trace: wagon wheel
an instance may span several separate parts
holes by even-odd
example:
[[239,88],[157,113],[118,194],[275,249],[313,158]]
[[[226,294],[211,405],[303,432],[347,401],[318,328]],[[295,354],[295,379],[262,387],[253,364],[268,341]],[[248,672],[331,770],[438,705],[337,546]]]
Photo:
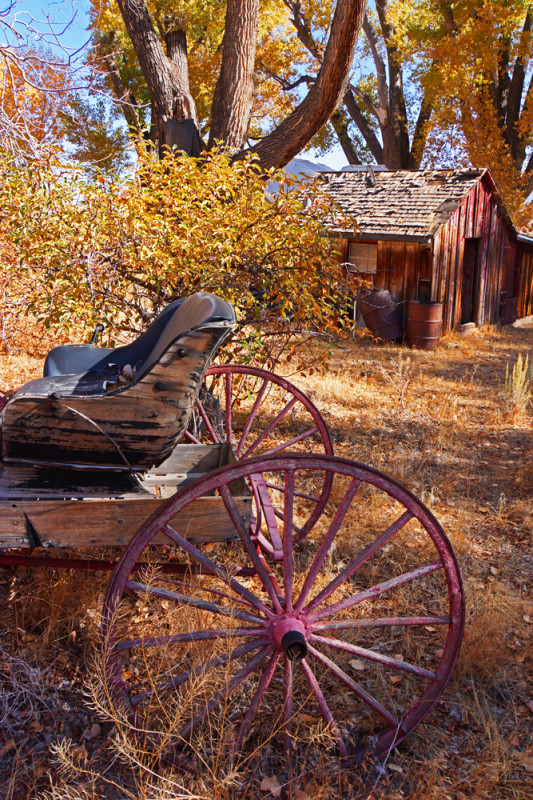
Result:
[[[406,737],[434,706],[448,682],[458,655],[464,624],[462,583],[451,545],[433,515],[406,489],[376,470],[338,457],[302,454],[254,459],[217,470],[178,493],[147,521],[130,544],[112,578],[103,610],[103,639],[107,674],[113,694],[147,743],[188,763],[212,767],[226,754],[243,761],[260,748],[271,760],[321,758],[327,750],[347,763],[370,745],[382,756]],[[264,474],[276,476],[283,521],[280,526],[285,559],[265,567],[249,534],[249,524],[233,492],[241,480]],[[185,513],[193,502],[218,499],[217,525],[229,520],[241,542],[238,548],[216,543],[206,554],[185,537],[188,527],[176,515]],[[154,571],[140,576],[132,573],[133,565],[158,533],[177,548],[191,568],[186,577],[176,582]],[[299,517],[308,515],[308,500],[294,490],[299,481],[321,484],[327,474],[332,478],[332,497],[306,538],[296,545],[295,531]],[[252,561],[256,574],[238,568]]]
[[[333,454],[333,448],[328,429],[319,411],[307,396],[293,384],[284,378],[259,368],[229,364],[212,366],[207,370],[204,388],[197,403],[194,421],[185,436],[189,441],[230,442],[237,459],[289,452],[308,452]],[[268,480],[253,475],[249,480],[255,500],[255,533],[262,548],[279,561],[282,557],[281,540],[276,535],[276,504],[269,501]],[[309,519],[302,522],[300,535],[305,536],[320,514],[328,498],[330,489],[330,477],[327,473]],[[262,515],[266,517],[265,533],[261,534]]]

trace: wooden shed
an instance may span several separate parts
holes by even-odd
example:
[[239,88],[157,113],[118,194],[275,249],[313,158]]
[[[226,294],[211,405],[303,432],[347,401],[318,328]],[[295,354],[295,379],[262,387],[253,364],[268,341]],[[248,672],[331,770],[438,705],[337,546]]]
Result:
[[[533,313],[533,237],[518,235],[487,169],[391,171],[369,167],[352,171],[324,174],[325,188],[337,202],[342,213],[330,226],[331,233],[339,237],[341,257],[349,271],[360,276],[376,288],[388,290],[405,317],[407,300],[443,303],[443,327],[446,332],[472,322],[481,325],[500,321],[505,324]],[[356,234],[350,226],[352,218],[358,227]]]

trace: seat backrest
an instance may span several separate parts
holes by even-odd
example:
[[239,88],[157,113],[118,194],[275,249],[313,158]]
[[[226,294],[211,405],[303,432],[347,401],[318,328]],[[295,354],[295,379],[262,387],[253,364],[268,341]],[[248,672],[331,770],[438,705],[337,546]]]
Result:
[[[2,456],[6,459],[36,463],[114,466],[121,468],[145,469],[163,462],[185,431],[207,367],[222,342],[228,338],[236,323],[233,307],[220,298],[201,292],[169,305],[156,319],[144,334],[130,344],[105,353],[102,360],[85,373],[52,375],[26,383],[8,402],[2,413]],[[122,373],[129,364],[128,378],[122,380]]]
[[119,372],[128,364],[136,370],[136,379],[142,377],[157,361],[171,342],[187,331],[210,322],[221,321],[234,324],[235,318],[232,306],[227,301],[202,291],[190,296],[173,301],[160,312],[143,334],[129,344],[111,349],[98,348],[88,344],[78,345],[64,345],[53,348],[47,355],[43,370],[43,377],[79,374],[104,370],[111,364],[116,365]]
[[143,335],[130,344],[120,348],[119,361],[113,361],[122,368],[129,363],[136,371],[136,380],[141,379],[160,359],[171,343],[184,334],[200,327],[218,322],[224,322],[235,325],[235,316],[232,306],[225,300],[204,292],[198,293],[172,303],[158,316]]

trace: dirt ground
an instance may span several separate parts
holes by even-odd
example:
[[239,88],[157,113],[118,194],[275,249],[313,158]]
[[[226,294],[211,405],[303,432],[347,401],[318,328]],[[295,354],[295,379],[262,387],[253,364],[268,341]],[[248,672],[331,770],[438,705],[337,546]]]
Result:
[[[487,328],[464,338],[454,335],[445,338],[435,352],[416,351],[394,344],[378,344],[366,338],[351,340],[335,351],[329,373],[307,377],[291,376],[320,409],[331,432],[336,454],[374,466],[404,484],[432,510],[448,534],[461,566],[467,603],[465,637],[457,669],[441,700],[424,723],[385,761],[369,760],[343,776],[328,767],[323,774],[304,774],[288,786],[269,772],[239,775],[232,783],[190,780],[160,765],[149,771],[141,756],[122,744],[115,725],[99,716],[86,696],[95,650],[99,612],[107,581],[106,575],[0,567],[0,797],[6,800],[129,798],[159,800],[182,797],[249,798],[293,797],[298,800],[325,798],[463,800],[527,800],[533,792],[533,407],[522,403],[516,380],[514,397],[505,382],[520,354],[533,362],[533,325],[523,327]],[[0,356],[3,389],[10,391],[40,372],[43,360],[14,352]]]

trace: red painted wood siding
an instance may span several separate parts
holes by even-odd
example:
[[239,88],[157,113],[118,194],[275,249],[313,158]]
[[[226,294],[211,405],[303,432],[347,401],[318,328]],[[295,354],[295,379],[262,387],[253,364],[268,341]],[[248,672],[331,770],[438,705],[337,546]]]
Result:
[[490,187],[483,178],[472,190],[446,224],[438,232],[434,239],[432,273],[432,301],[443,302],[444,331],[456,328],[461,324],[461,302],[465,238],[477,239],[478,276],[475,287],[475,321],[480,325],[498,322],[502,302],[511,300],[511,293],[517,289],[516,272],[518,254],[514,229],[503,215]]

